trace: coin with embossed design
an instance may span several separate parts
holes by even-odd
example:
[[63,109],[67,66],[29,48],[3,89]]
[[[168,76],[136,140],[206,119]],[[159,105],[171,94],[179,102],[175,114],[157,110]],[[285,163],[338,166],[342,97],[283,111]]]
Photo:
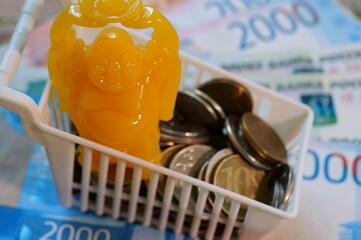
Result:
[[[165,149],[162,153],[161,164],[166,167],[168,167],[172,159],[179,151],[185,147],[185,145],[176,145]],[[164,196],[165,186],[167,178],[165,175],[161,174],[160,174],[159,178],[157,191],[160,196],[162,197]]]
[[[172,159],[169,164],[170,169],[181,173],[186,175],[191,176],[196,178],[200,168],[203,166],[206,161],[207,161],[215,154],[216,150],[210,146],[198,144],[199,145],[191,145],[184,148],[179,151]],[[183,187],[183,183],[181,180],[177,180],[175,184],[175,189],[174,194],[176,198],[180,199],[181,193]]]
[[[210,183],[223,188],[261,202],[265,203],[268,195],[267,191],[268,187],[267,182],[265,179],[265,173],[263,170],[257,169],[253,167],[244,161],[241,156],[237,154],[232,155],[227,157],[223,160],[218,163],[214,168],[212,172]],[[222,209],[223,213],[228,215],[231,207],[232,201],[230,198],[226,197]],[[240,211],[238,215],[238,220],[243,220],[247,210],[248,206],[242,204]]]

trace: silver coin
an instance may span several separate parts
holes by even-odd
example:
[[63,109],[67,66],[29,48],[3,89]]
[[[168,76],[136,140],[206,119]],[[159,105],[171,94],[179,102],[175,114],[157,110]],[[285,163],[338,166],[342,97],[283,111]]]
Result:
[[[216,152],[216,154],[212,156],[210,160],[206,162],[202,175],[202,180],[206,182],[210,183],[210,180],[212,172],[213,171],[215,166],[221,161],[227,157],[235,153],[229,148],[225,148],[220,150]],[[213,193],[209,193],[208,200],[206,206],[205,206],[207,211],[211,212],[212,210],[214,195]],[[194,192],[192,196],[197,196],[200,189],[198,189],[198,192]]]
[[279,194],[277,202],[277,205],[274,207],[282,209],[284,207],[282,207],[285,202],[284,203],[285,197],[285,190],[282,185],[282,183],[278,182],[277,183],[279,190]]
[[279,208],[282,203],[283,199],[282,200],[283,194],[283,190],[281,185],[278,181],[274,181],[272,186],[270,188],[270,199],[268,204],[273,207],[278,208]]
[[252,97],[248,89],[240,83],[233,80],[227,79],[222,79],[214,79],[207,82],[198,87],[198,89],[205,93],[212,98],[216,102],[220,105],[226,115],[235,114],[242,114],[246,112],[251,112],[253,108],[253,102]]
[[[184,174],[190,176],[196,177],[196,174],[206,161],[207,161],[214,155],[216,151],[211,146],[196,144],[198,145],[194,145],[188,146],[179,151],[169,163],[169,168],[173,170]],[[176,185],[182,187],[181,180]]]
[[[169,165],[169,168],[173,170],[189,176],[191,176],[196,178],[200,168],[204,165],[204,163],[210,159],[214,155],[216,151],[212,147],[205,145],[201,145],[193,145],[186,147],[181,150],[174,156]],[[181,192],[184,184],[182,180],[176,180],[175,185],[174,195],[179,201],[181,196]]]
[[229,141],[230,141],[232,148],[234,148],[248,163],[257,168],[268,171],[273,169],[275,167],[274,164],[269,163],[256,154],[251,147],[249,147],[244,138],[242,134],[242,132],[240,128],[240,117],[236,115],[231,115],[226,118],[225,125],[225,131]]
[[[202,188],[193,186],[192,188],[190,202],[189,201],[189,206],[192,208],[194,208],[196,204],[196,201],[199,195],[199,192],[202,190],[200,189]],[[206,172],[208,167],[209,161],[206,161],[201,167],[196,175],[199,180],[205,181],[205,172]],[[205,208],[210,212],[211,212],[211,210],[206,204]]]
[[209,164],[209,161],[205,162],[201,168],[199,170],[197,174],[197,178],[200,180],[205,181],[205,175],[207,168]]
[[210,129],[217,129],[219,126],[219,118],[216,112],[212,106],[207,102],[190,90],[183,90],[178,92],[175,108],[184,116],[185,120],[194,123],[200,124]]
[[286,164],[284,164],[280,167],[280,171],[282,172],[281,178],[280,176],[279,181],[282,186],[284,193],[282,201],[282,203],[280,206],[281,209],[286,210],[288,206],[290,200],[294,190],[295,182],[295,174],[293,169],[290,165]]
[[281,209],[286,210],[287,208],[294,189],[295,180],[293,168],[287,164],[282,164],[281,166],[267,173],[267,180],[270,186],[270,192],[269,190],[270,195],[268,201],[270,205]]
[[207,129],[203,126],[202,125],[180,119],[180,117],[175,116],[172,120],[168,121],[160,121],[159,126],[159,128],[161,133],[173,136],[182,137],[201,137],[207,135],[208,135]]
[[205,144],[209,142],[210,138],[210,137],[208,134],[203,136],[193,137],[180,137],[175,135],[171,135],[163,133],[160,133],[160,141],[164,143],[167,142],[169,142],[179,144],[184,144],[188,145],[193,144]]
[[160,148],[163,150],[167,149],[167,148],[177,145],[177,143],[169,141],[161,141],[160,139],[159,144]]
[[170,163],[172,159],[175,155],[177,153],[186,146],[184,145],[179,144],[168,148],[163,151],[162,150],[162,155],[161,164],[166,167],[169,167]]
[[[184,145],[177,145],[170,147],[163,151],[162,154],[161,164],[166,167],[169,167],[169,165],[174,156],[182,149],[186,146]],[[160,174],[159,178],[157,191],[160,196],[162,197],[164,196],[165,186],[167,178],[167,176]]]

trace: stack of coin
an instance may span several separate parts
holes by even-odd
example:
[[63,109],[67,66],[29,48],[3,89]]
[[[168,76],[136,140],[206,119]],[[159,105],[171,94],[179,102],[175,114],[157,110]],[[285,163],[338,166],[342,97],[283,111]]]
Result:
[[168,122],[160,121],[160,135],[161,133],[160,143],[161,147],[172,146],[176,144],[208,144],[218,149],[226,147],[226,139],[222,132],[227,115],[232,114],[242,114],[249,111],[252,111],[253,105],[251,94],[244,86],[234,81],[226,79],[214,79],[202,85],[197,89],[188,89],[179,91],[177,97],[176,101],[174,118]]
[[287,152],[283,143],[276,132],[265,122],[254,114],[247,112],[241,116],[233,115],[228,116],[226,120],[225,127],[226,133],[230,142],[231,146],[243,156],[245,160],[255,167],[268,171],[274,169],[283,163],[287,163]]
[[160,146],[162,149],[179,144],[189,144],[187,145],[196,144],[202,144],[210,142],[210,136],[208,130],[203,125],[189,121],[185,121],[182,115],[181,115],[176,111],[172,120],[167,122],[161,120],[159,125],[160,131]]
[[[195,89],[190,89],[179,91],[177,98],[174,117],[170,122],[160,122],[160,146],[163,151],[162,160],[162,165],[180,173],[190,176],[280,209],[287,209],[294,187],[295,174],[287,159],[287,152],[283,142],[275,131],[263,120],[252,113],[253,107],[252,96],[245,86],[237,82],[226,79],[213,79]],[[204,209],[209,213],[202,216],[199,232],[206,232],[215,200],[215,194],[210,192]],[[157,192],[157,196],[161,202],[164,195],[167,179],[165,175],[160,174]],[[181,180],[176,180],[173,200],[177,205],[181,199],[181,194],[184,184]],[[125,172],[125,180],[124,192],[130,194],[133,171],[127,168]],[[195,208],[200,189],[193,187],[188,205],[191,210]],[[109,176],[107,182],[107,188],[115,188],[115,167],[109,167]],[[223,215],[227,216],[231,208],[232,199],[225,198],[221,211]],[[243,221],[249,206],[242,204],[236,220]],[[80,184],[81,166],[74,160],[75,165],[74,180]],[[148,181],[142,182],[139,195],[147,197]],[[191,228],[192,216],[188,214],[185,219],[183,231]],[[91,182],[95,187],[98,183],[98,173],[92,173]],[[169,219],[175,222],[177,213],[171,211]],[[129,207],[129,203],[124,200],[122,204],[122,211]],[[224,225],[218,224],[216,232],[222,233]],[[161,208],[155,208],[153,217],[161,213]],[[90,201],[96,201],[96,194],[90,193]],[[140,214],[145,209],[141,203],[142,207],[138,207]],[[105,202],[110,208],[112,203],[110,200]],[[77,134],[75,127],[72,127],[72,133]],[[79,190],[75,190],[74,194],[79,194]],[[79,146],[76,153],[79,154]]]
[[[287,152],[284,144],[273,128],[260,118],[252,113],[253,107],[252,96],[246,87],[239,83],[228,79],[213,79],[201,85],[196,89],[188,89],[179,91],[175,108],[175,116],[170,122],[160,122],[161,139],[160,143],[163,148],[173,146],[165,150],[163,157],[163,164],[171,169],[232,191],[275,207],[285,209],[293,191],[294,175],[292,168],[287,164]],[[182,182],[177,182],[175,192],[175,201],[179,201]],[[230,199],[225,199],[222,211],[226,216],[230,209]],[[210,192],[206,209],[211,211],[215,196]],[[248,206],[242,206],[237,219],[243,220]],[[190,205],[194,205],[199,189],[193,189]],[[165,179],[162,178],[159,190],[161,196],[164,189]]]
[[[202,180],[250,198],[255,199],[266,204],[266,198],[268,189],[267,182],[265,178],[265,171],[254,168],[245,162],[240,155],[236,154],[228,147],[217,152],[204,166],[203,172],[197,177]],[[231,205],[231,199],[225,198],[224,205],[222,211],[226,216],[229,212]],[[246,213],[247,207],[246,205],[242,205],[241,209],[238,215],[238,219],[243,221]],[[213,192],[209,194],[208,203],[209,210],[211,210],[213,206],[215,197]]]
[[[284,185],[288,185],[288,172],[285,168],[287,164],[282,165],[274,171],[267,172],[261,169],[256,168],[251,165],[239,154],[235,152],[230,148],[222,149],[218,151],[207,145],[198,144],[196,145],[178,145],[170,147],[163,152],[163,157],[162,162],[169,168],[173,170],[196,178],[261,202],[279,208],[285,205],[289,198],[289,193],[286,198]],[[178,203],[181,199],[181,193],[183,186],[182,181],[177,181],[175,185],[174,196],[174,201]],[[194,208],[200,189],[194,187],[188,204],[191,209]],[[166,180],[166,176],[161,176],[159,181],[158,192],[160,197],[164,196]],[[215,197],[214,193],[210,192],[206,206],[206,211],[211,212],[213,207]],[[231,205],[231,199],[225,198],[224,205],[221,212],[225,215],[229,213]],[[238,220],[243,222],[248,206],[243,204],[238,215]]]

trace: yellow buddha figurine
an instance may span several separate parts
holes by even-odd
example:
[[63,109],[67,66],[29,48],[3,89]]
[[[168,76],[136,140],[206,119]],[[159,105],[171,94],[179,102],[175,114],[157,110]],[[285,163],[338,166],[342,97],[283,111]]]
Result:
[[[143,6],[141,0],[80,0],[78,4],[71,5],[63,10],[54,21],[50,34],[51,46],[48,53],[48,65],[51,82],[58,96],[60,109],[68,113],[80,136],[93,141],[160,165],[161,152],[159,146],[159,120],[169,121],[172,117],[180,79],[181,65],[178,53],[179,49],[179,40],[176,32],[173,27],[163,15],[151,7]],[[114,24],[120,24],[126,28],[139,29],[153,28],[152,36],[145,46],[135,44],[127,31]],[[81,27],[84,32],[90,29],[99,29],[93,41],[89,43],[78,37],[78,31]],[[99,171],[99,153],[93,151],[92,171]],[[143,175],[144,180],[149,177],[149,172],[145,171]],[[110,164],[116,163],[116,159],[110,158]],[[81,156],[78,161],[82,161]]]

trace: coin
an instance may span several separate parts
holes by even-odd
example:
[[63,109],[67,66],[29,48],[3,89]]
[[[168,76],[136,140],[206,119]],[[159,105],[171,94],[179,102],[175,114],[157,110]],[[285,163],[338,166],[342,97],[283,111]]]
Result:
[[203,136],[208,135],[207,129],[203,126],[189,121],[184,120],[184,118],[178,114],[175,114],[173,118],[169,121],[160,121],[159,124],[159,128],[161,133],[174,136],[185,137],[199,137]]
[[[210,181],[211,175],[214,168],[218,163],[227,157],[233,154],[233,151],[229,148],[218,150],[216,154],[212,156],[210,160],[205,164],[206,166],[204,170],[203,176],[203,180],[209,183]],[[206,210],[210,211],[211,212],[212,211],[212,207],[215,196],[213,193],[210,193],[208,199],[208,201],[206,205]],[[197,190],[200,191],[200,189]],[[195,195],[197,194],[192,194]]]
[[247,143],[243,136],[242,132],[240,128],[240,117],[236,115],[227,116],[225,123],[225,131],[229,141],[232,148],[240,154],[248,163],[257,168],[268,171],[273,169],[276,166],[264,160],[259,156],[257,154]]
[[279,207],[284,210],[288,207],[289,202],[294,190],[295,182],[295,174],[293,169],[290,165],[286,164],[285,164],[281,167],[285,169],[280,170],[284,173],[283,177],[281,177],[281,182],[283,186],[284,190],[284,197],[282,205]]
[[[218,186],[242,195],[262,202],[266,202],[267,193],[260,193],[259,189],[265,190],[268,189],[267,181],[265,181],[265,171],[257,169],[248,164],[243,160],[241,156],[237,154],[234,154],[227,157],[223,160],[218,163],[214,168],[212,172],[211,179],[210,183],[216,186]],[[230,198],[226,197],[223,205],[222,210],[227,216],[231,207],[232,201]],[[238,219],[243,221],[247,210],[248,206],[242,204],[240,211],[238,215]]]
[[[271,196],[274,189],[272,188],[279,188],[279,190],[275,190],[280,192],[280,196],[278,198],[278,204],[273,206],[279,208],[283,210],[286,210],[288,206],[289,201],[292,196],[293,190],[294,190],[295,178],[295,174],[293,169],[290,165],[286,164],[282,164],[281,166],[267,173],[267,179],[270,184],[270,192]],[[269,197],[269,202],[273,201],[272,200],[272,196]],[[273,196],[274,199],[277,196]],[[279,185],[277,186],[274,185]]]
[[227,140],[227,136],[225,136],[223,132],[218,132],[220,133],[213,133],[210,135],[210,139],[208,143],[207,144],[218,150],[220,150],[224,148],[227,148],[228,146]]
[[211,136],[207,135],[196,137],[192,137],[186,136],[182,137],[174,135],[164,134],[165,133],[160,133],[160,140],[162,143],[162,145],[171,145],[174,143],[179,144],[188,144],[186,145],[195,144],[204,144],[209,142]]
[[160,145],[161,150],[164,150],[170,147],[177,145],[177,143],[169,141],[164,141],[160,140],[159,143],[159,147]]
[[260,118],[254,114],[248,112],[243,114],[241,120],[242,132],[247,141],[254,151],[265,160],[276,163],[283,163],[287,162],[287,151],[284,144],[279,136],[273,129],[273,128]]
[[217,78],[219,79],[214,79],[207,82],[199,86],[198,89],[205,93],[217,102],[220,106],[226,115],[235,114],[242,114],[245,112],[252,111],[253,107],[253,102],[251,94],[247,88],[240,83],[233,80],[227,79],[223,79]]
[[284,191],[279,181],[277,180],[269,182],[269,198],[268,196],[267,204],[273,207],[278,208],[280,207],[283,202]]
[[295,174],[293,168],[288,164],[282,164],[281,166],[274,170],[274,176],[278,181],[280,184],[284,193],[282,197],[281,203],[279,207],[284,210],[287,208],[288,204],[293,192],[295,183]]
[[[169,167],[169,165],[172,159],[179,151],[185,147],[185,145],[177,145],[170,147],[163,151],[162,153],[161,164],[166,167]],[[164,196],[165,186],[167,178],[168,177],[160,173],[159,178],[157,191],[158,193],[162,198]]]
[[178,92],[176,102],[175,108],[182,114],[187,121],[194,123],[200,124],[210,129],[217,129],[219,126],[219,118],[216,112],[212,106],[200,97],[190,90],[183,90]]
[[210,182],[210,179],[211,173],[215,166],[221,161],[225,158],[235,153],[229,148],[225,148],[225,149],[220,150],[214,155],[212,157],[208,162],[208,166],[207,167],[204,175],[204,179],[206,182]]
[[205,162],[201,168],[199,170],[197,174],[197,178],[200,180],[206,181],[205,180],[205,175],[207,168],[209,164],[209,161],[208,161],[206,162]]
[[169,121],[160,121],[159,125],[160,133],[160,145],[163,146],[178,144],[199,144],[208,143],[210,139],[209,133],[205,127],[199,124],[187,121],[183,118],[177,110],[173,118]]
[[[194,145],[188,146],[180,150],[172,159],[169,164],[170,169],[184,174],[189,176],[196,177],[199,170],[204,164],[207,161],[214,155],[216,151],[212,147],[205,145],[197,144],[199,145]],[[183,187],[183,182],[180,180],[176,180],[175,187],[174,196],[179,200],[181,196],[181,192]]]
[[220,124],[224,125],[223,124],[226,117],[226,115],[223,110],[221,106],[212,98],[205,93],[197,89],[192,89],[193,92],[204,100],[214,109],[217,114],[219,118]]

